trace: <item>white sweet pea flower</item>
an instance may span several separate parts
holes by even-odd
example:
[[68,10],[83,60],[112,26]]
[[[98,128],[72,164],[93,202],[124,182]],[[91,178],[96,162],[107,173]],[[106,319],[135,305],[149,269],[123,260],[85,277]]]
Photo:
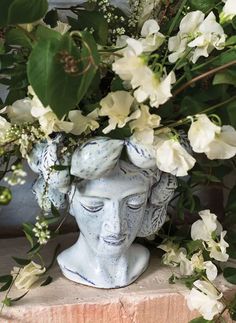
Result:
[[[227,261],[229,256],[226,252],[226,248],[230,245],[224,240],[224,238],[227,232],[222,230],[222,226],[218,221],[216,215],[212,213],[211,214],[209,210],[205,210],[198,213],[203,220],[198,220],[192,225],[191,230],[191,236],[193,240],[203,240],[205,249],[210,253],[210,257],[216,260],[223,262]],[[220,239],[218,238],[220,235]]]
[[157,108],[164,103],[172,96],[171,91],[171,85],[176,81],[174,72],[171,72],[167,75],[164,74],[161,78],[156,74],[148,67],[143,72],[143,76],[140,75],[138,79],[134,78],[131,83],[133,89],[138,88],[134,91],[134,95],[137,101],[141,103],[148,99],[150,100],[150,105]]
[[202,219],[203,220],[198,220],[192,224],[191,231],[191,236],[192,240],[202,240],[206,242],[210,241],[212,238],[212,234],[216,232],[216,234],[220,234],[222,231],[222,227],[218,220],[217,219],[216,215],[210,212],[210,210],[204,210],[199,212],[199,214]]
[[206,275],[209,280],[212,281],[217,277],[217,267],[210,261],[204,261],[203,254],[202,256],[202,251],[199,252],[194,254],[193,255],[191,258],[191,263],[195,271],[206,271]]
[[224,309],[224,305],[219,300],[223,297],[222,293],[218,293],[218,292],[212,284],[206,281],[198,280],[193,283],[194,286],[187,297],[187,304],[190,310],[198,310],[201,314],[206,320],[211,320]]
[[180,24],[179,32],[176,36],[170,37],[168,44],[169,51],[173,53],[169,55],[169,61],[174,64],[177,60],[185,55],[187,55],[194,64],[200,56],[208,57],[211,52],[214,48],[221,51],[224,47],[226,36],[223,29],[220,24],[216,22],[216,18],[212,11],[205,19],[205,15],[200,11],[194,11],[187,14],[182,20]]
[[156,161],[157,167],[161,170],[172,174],[176,176],[184,176],[188,174],[187,171],[191,169],[194,165],[196,161],[188,152],[184,149],[176,138],[168,138],[168,136],[158,136],[155,138],[156,142]]
[[31,111],[32,106],[31,105],[31,100],[30,98],[26,98],[24,99],[18,100],[13,103],[13,104],[6,107],[5,110],[9,118],[13,124],[20,124],[25,122],[29,122],[30,123],[35,121],[35,118],[32,116]]
[[[150,38],[146,43],[146,38],[136,40],[125,36],[120,38],[117,44],[118,47],[127,46],[119,51],[117,52],[123,56],[115,61],[112,65],[113,70],[120,78],[126,82],[126,85],[131,86],[134,90],[134,96],[139,103],[141,103],[148,99],[150,100],[150,105],[153,107],[159,107],[159,105],[163,104],[172,96],[171,91],[171,86],[175,81],[175,75],[173,71],[166,75],[165,71],[162,73],[154,73],[146,64],[146,59],[140,55],[145,51],[145,46],[151,46],[152,51],[157,41]],[[152,38],[154,34],[158,37],[158,32],[153,34],[148,35],[154,31],[160,30],[158,24],[151,20],[143,27],[142,34]]]
[[194,268],[192,262],[186,256],[187,252],[186,249],[182,248],[179,249],[181,250],[179,255],[180,261],[179,259],[180,267],[180,274],[186,276],[192,275],[194,271]]
[[41,129],[46,135],[50,135],[53,132],[58,132],[63,131],[67,133],[69,133],[73,128],[73,124],[72,122],[64,121],[63,119],[59,120],[56,115],[49,106],[45,108],[35,93],[31,86],[29,86],[28,90],[29,94],[33,96],[31,100],[31,115],[36,119],[37,119],[40,125]]
[[0,142],[2,141],[4,136],[6,135],[7,131],[11,128],[11,124],[4,118],[0,116]]
[[57,21],[57,26],[53,28],[52,29],[58,32],[62,35],[63,35],[71,29],[71,26],[69,24],[59,21]]
[[158,248],[166,252],[162,257],[162,260],[163,264],[168,265],[173,267],[177,267],[179,265],[180,259],[179,255],[181,251],[179,247],[180,246],[176,244],[171,241],[168,241],[158,246]]
[[154,139],[154,130],[152,129],[159,127],[161,119],[160,116],[154,114],[150,114],[149,111],[149,107],[145,105],[141,105],[140,108],[140,116],[135,120],[129,123],[129,128],[130,126],[131,131],[134,131],[134,137],[139,141],[143,143],[152,144]]
[[68,115],[69,120],[73,122],[73,128],[70,132],[75,135],[79,135],[83,133],[86,133],[91,130],[92,131],[93,131],[99,127],[99,123],[95,120],[98,119],[98,113],[97,109],[96,109],[86,116],[82,115],[82,112],[78,110],[71,110]]
[[138,79],[140,77],[144,74],[146,67],[144,59],[136,55],[135,52],[129,50],[131,49],[127,48],[126,49],[126,55],[123,57],[118,59],[112,64],[112,68],[115,73],[123,80],[126,81],[130,81],[134,78]]
[[205,152],[206,156],[211,160],[216,159],[229,159],[235,156],[236,154],[236,133],[235,129],[231,126],[227,125],[228,126],[222,126],[221,131],[220,133],[216,133],[215,136],[214,140],[211,141],[208,146]]
[[109,116],[109,124],[102,132],[106,134],[113,130],[117,127],[120,128],[124,127],[127,122],[134,119],[138,118],[140,114],[140,110],[137,110],[132,113],[132,107],[134,102],[134,98],[130,94],[129,92],[123,91],[110,92],[105,98],[100,101],[101,108],[99,112],[99,116]]
[[[192,123],[188,132],[188,138],[190,142],[190,144],[194,152],[201,153],[205,152],[206,151],[209,144],[210,143],[214,140],[216,133],[220,134],[221,128],[217,126],[208,118],[206,114],[198,114],[194,117],[196,117],[196,121],[193,121]],[[193,120],[193,117],[188,117],[190,118]]]
[[187,251],[185,248],[181,248],[176,244],[170,241],[168,241],[158,246],[158,248],[166,252],[162,257],[162,260],[163,264],[173,267],[175,267],[179,266],[181,275],[186,275],[184,276],[191,275],[193,272],[193,267],[191,261],[186,257],[187,253]]
[[221,262],[225,262],[228,260],[229,256],[226,252],[227,247],[229,247],[229,245],[224,239],[225,236],[227,232],[226,231],[222,231],[220,237],[220,241],[218,242],[212,239],[211,240],[207,242],[207,249],[210,253],[210,257],[216,260]]
[[146,53],[155,51],[156,50],[163,44],[165,37],[164,35],[159,32],[160,28],[156,20],[152,19],[150,19],[144,22],[141,32],[142,39],[141,37],[139,40],[141,43],[143,48],[143,52],[147,52]]
[[223,8],[221,13],[220,14],[220,23],[223,23],[232,20],[233,18],[236,14],[236,1],[234,0],[226,0]]
[[12,276],[17,275],[17,276],[14,283],[17,289],[24,289],[29,290],[33,284],[39,280],[41,275],[46,271],[46,268],[42,267],[36,263],[32,261],[27,265],[21,269],[17,267],[14,267],[12,273],[10,274],[14,275]]

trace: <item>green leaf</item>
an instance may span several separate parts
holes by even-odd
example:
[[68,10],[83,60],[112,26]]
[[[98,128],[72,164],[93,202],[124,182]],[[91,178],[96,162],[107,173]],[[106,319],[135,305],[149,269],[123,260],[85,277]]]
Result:
[[214,321],[210,320],[208,320],[204,319],[201,315],[201,317],[196,318],[190,321],[189,323],[212,323],[210,322],[214,323]]
[[28,63],[27,70],[28,77],[31,85],[44,106],[48,106],[50,101],[49,97],[50,95],[49,82],[56,54],[57,53],[58,41],[57,39],[52,38],[49,40],[43,40],[45,39],[40,40],[31,53]]
[[62,35],[58,32],[47,27],[42,25],[39,25],[37,28],[35,35],[36,39],[39,40],[49,40],[49,41],[54,39],[56,40],[60,40],[62,37]]
[[28,254],[33,253],[31,254],[35,254],[40,250],[41,246],[39,243],[37,243],[26,253]]
[[236,213],[236,184],[231,190],[229,194],[226,206],[226,211],[229,212]]
[[86,30],[88,31],[92,30],[93,32],[92,33],[97,43],[104,45],[107,43],[108,35],[108,26],[107,22],[102,14],[97,11],[93,11],[81,10],[77,13],[78,17],[78,20],[68,17],[68,21],[74,30],[78,30],[82,31]]
[[18,24],[31,23],[36,21],[42,18],[45,14],[48,8],[47,0],[0,0],[0,6],[1,10],[0,15],[0,26],[4,26],[12,24]]
[[53,28],[57,26],[57,22],[59,19],[57,11],[55,9],[51,9],[53,10],[48,11],[45,17],[44,16],[44,21],[48,26],[49,24],[51,28]]
[[234,102],[232,102],[226,106],[227,113],[229,118],[230,124],[232,126],[235,128],[236,128],[236,102],[232,101]]
[[32,248],[34,245],[34,240],[33,240],[35,236],[34,237],[34,232],[32,231],[34,227],[31,223],[23,223],[23,231],[25,234],[25,235],[31,246]]
[[207,0],[209,1],[203,0],[190,0],[189,2],[192,9],[196,10],[200,10],[204,12],[204,13],[214,8],[215,4],[216,5],[218,1],[216,0]]
[[216,74],[213,80],[213,85],[222,84],[231,84],[235,86],[236,86],[236,70],[231,68],[231,69],[226,70],[222,72]]
[[57,218],[61,216],[59,211],[58,210],[54,205],[55,204],[51,203],[51,211],[53,216]]
[[48,278],[39,286],[46,286],[50,284],[53,280],[54,279],[50,276],[46,277]]
[[[235,244],[233,245],[229,244],[231,245],[227,248],[227,253],[228,253],[230,258],[236,259],[236,245]],[[227,242],[229,242],[228,239]]]
[[5,297],[5,298],[2,302],[5,306],[10,307],[12,304],[12,299],[8,297]]
[[223,274],[224,278],[229,282],[232,284],[236,284],[236,268],[230,267],[226,267],[225,269],[224,267]]
[[8,290],[11,285],[13,278],[13,277],[9,275],[9,278],[5,284],[0,288],[0,292],[4,292],[4,291]]
[[236,17],[233,17],[232,21],[231,19],[231,23],[234,29],[236,30]]
[[[99,62],[96,45],[91,35],[85,32],[81,33],[82,41],[82,49],[79,51],[70,35],[65,35],[59,39],[55,38],[54,36],[47,39],[41,39],[35,47],[32,52],[29,59],[27,71],[29,80],[35,92],[45,107],[49,105],[59,118],[63,117],[69,110],[74,108],[81,100],[85,94],[95,75]],[[71,58],[74,60],[75,67],[78,68],[78,72],[72,73],[74,72],[65,71],[65,63],[62,58],[60,58],[64,55]]]
[[189,241],[186,245],[188,252],[188,254],[192,254],[198,250],[201,249],[203,249],[203,244],[201,240],[191,241],[193,240]]
[[0,283],[5,283],[12,279],[12,276],[10,275],[2,275],[4,276],[0,276]]
[[15,45],[20,46],[31,49],[32,48],[32,44],[30,39],[29,39],[24,31],[19,29],[10,29],[8,33],[7,31],[6,38],[6,44],[9,46]]
[[68,165],[54,165],[50,167],[51,169],[57,171],[61,171],[66,170],[70,168]]
[[236,36],[235,35],[230,37],[226,40],[226,41],[225,45],[228,46],[235,45],[236,43]]
[[16,257],[12,257],[15,261],[16,263],[22,266],[28,265],[31,261],[30,259],[25,259]]
[[[86,71],[87,72],[82,75],[80,85],[77,93],[77,97],[78,103],[81,101],[89,87],[95,75],[98,68],[99,62],[99,55],[97,50],[97,46],[91,34],[87,32],[82,32],[81,35],[82,35],[83,43],[81,52],[82,66],[82,71]],[[84,60],[85,58],[91,56],[89,69],[87,69],[88,67],[88,61]]]

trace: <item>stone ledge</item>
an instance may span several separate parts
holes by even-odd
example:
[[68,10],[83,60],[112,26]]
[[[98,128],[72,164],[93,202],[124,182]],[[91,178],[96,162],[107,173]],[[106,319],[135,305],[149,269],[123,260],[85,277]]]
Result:
[[[168,284],[168,278],[172,275],[172,271],[168,267],[161,266],[158,251],[154,250],[152,253],[151,262],[147,271],[133,284],[127,287],[118,289],[102,290],[80,285],[70,281],[63,277],[57,265],[52,268],[50,274],[54,279],[50,285],[43,287],[32,289],[29,294],[10,308],[5,308],[3,314],[0,318],[0,323],[11,323],[15,322],[28,323],[143,323],[187,323],[193,318],[199,315],[195,312],[190,312],[186,304],[185,297],[186,293],[188,292],[184,286],[179,284],[171,285]],[[24,252],[28,247],[27,242],[21,238],[0,240],[0,275],[9,273],[14,264],[10,257],[15,256],[19,257],[24,256]],[[61,242],[63,249],[72,244],[76,239],[75,234],[68,234],[59,237],[46,248],[45,252],[45,256],[51,256],[57,243]],[[11,297],[17,297],[23,293],[12,289]],[[232,322],[228,318],[226,322]]]

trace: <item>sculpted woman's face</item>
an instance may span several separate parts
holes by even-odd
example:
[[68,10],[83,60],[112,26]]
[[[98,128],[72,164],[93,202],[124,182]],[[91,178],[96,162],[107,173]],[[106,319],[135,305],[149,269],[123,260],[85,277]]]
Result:
[[71,212],[75,217],[80,229],[80,231],[86,241],[87,245],[99,256],[118,256],[125,252],[131,245],[141,227],[143,219],[147,201],[149,189],[149,180],[137,172],[132,174],[126,173],[121,168],[117,168],[107,177],[94,180],[84,181],[77,185],[72,197]]

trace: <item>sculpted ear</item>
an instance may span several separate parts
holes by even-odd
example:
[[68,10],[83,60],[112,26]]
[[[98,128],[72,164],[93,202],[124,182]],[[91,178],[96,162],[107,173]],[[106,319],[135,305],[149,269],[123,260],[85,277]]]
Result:
[[167,213],[167,208],[168,204],[172,198],[177,187],[177,182],[176,177],[170,174],[166,173],[162,173],[160,177],[159,181],[154,184],[151,189],[150,195],[145,213],[140,231],[138,233],[137,237],[145,237],[150,235],[156,232],[161,228],[165,221]]

